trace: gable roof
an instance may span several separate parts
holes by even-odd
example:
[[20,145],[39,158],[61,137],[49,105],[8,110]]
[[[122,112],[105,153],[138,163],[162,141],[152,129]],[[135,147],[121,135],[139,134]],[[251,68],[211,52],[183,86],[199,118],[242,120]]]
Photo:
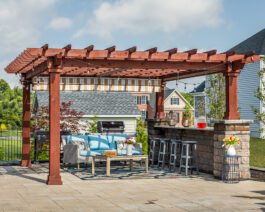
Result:
[[[84,116],[96,114],[96,115],[101,116],[107,115],[108,116],[134,116],[136,117],[141,115],[133,96],[127,92],[95,92],[87,91],[83,92],[77,91],[61,91],[60,96],[60,102],[68,102],[70,101],[74,104],[69,108],[74,109],[78,112],[83,112]],[[36,91],[34,101],[39,106],[48,106],[49,93],[46,91]]]
[[[193,109],[193,108],[181,94],[177,89],[178,88],[174,89],[170,89],[166,87],[165,86],[164,93],[164,102],[165,102],[167,98],[171,96],[174,93],[172,92],[176,92],[179,96],[186,104],[190,105],[192,109]],[[156,108],[156,93],[151,93],[150,95],[150,99],[149,103],[150,105],[153,109],[154,111]]]
[[255,51],[255,55],[265,55],[265,27],[264,29],[260,31],[252,36],[248,38],[242,42],[235,46],[230,49],[229,50],[229,51],[234,50],[236,50],[236,53],[239,54],[245,53],[251,51]]
[[205,79],[203,82],[199,84],[195,89],[194,87],[194,90],[189,93],[198,93],[206,91],[205,90]]

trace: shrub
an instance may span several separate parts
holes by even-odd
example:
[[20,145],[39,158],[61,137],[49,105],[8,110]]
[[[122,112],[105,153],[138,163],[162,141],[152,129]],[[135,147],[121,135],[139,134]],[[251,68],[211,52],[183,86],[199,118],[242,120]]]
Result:
[[0,161],[3,161],[4,159],[4,153],[2,149],[2,147],[0,147]]
[[136,129],[137,133],[136,142],[141,143],[142,143],[142,148],[143,154],[148,154],[148,136],[146,126],[144,122],[139,118],[137,120],[137,125]]

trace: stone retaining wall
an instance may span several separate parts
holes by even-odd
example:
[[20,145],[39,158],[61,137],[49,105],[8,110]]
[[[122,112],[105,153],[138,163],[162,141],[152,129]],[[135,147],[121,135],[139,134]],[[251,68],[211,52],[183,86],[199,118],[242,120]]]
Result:
[[250,166],[251,177],[252,179],[257,180],[265,181],[265,168],[251,167]]

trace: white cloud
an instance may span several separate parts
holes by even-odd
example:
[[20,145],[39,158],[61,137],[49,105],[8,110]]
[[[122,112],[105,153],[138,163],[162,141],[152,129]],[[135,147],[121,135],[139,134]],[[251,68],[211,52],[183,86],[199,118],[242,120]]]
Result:
[[64,17],[59,17],[52,19],[52,20],[48,26],[50,28],[55,30],[59,30],[64,29],[71,28],[73,24],[72,20],[68,18]]
[[31,46],[37,43],[40,33],[37,29],[42,25],[42,21],[49,10],[51,9],[55,2],[55,0],[12,0],[8,1],[4,0],[0,0],[0,45],[1,47],[0,56],[7,56],[19,51],[23,50],[26,46]]
[[75,38],[88,34],[93,34],[104,37],[110,36],[117,31],[123,31],[127,33],[147,35],[151,35],[154,33],[170,33],[206,27],[215,27],[222,23],[221,13],[222,11],[222,0],[143,0],[118,0],[111,2],[102,2],[99,7],[93,11],[93,16],[89,18],[87,24],[74,35]]

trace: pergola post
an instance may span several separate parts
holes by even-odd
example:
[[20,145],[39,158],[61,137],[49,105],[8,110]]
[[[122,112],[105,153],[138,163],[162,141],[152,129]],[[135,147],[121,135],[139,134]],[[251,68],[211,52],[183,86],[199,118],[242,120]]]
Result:
[[164,81],[161,82],[161,87],[160,92],[157,92],[156,95],[156,118],[159,119],[163,119],[165,118],[164,109],[164,88],[166,84],[166,82]]
[[59,69],[53,67],[49,67],[49,138],[50,142],[49,149],[49,174],[47,182],[48,185],[62,185],[62,182],[60,174],[60,73]]
[[30,106],[30,81],[25,80],[25,76],[23,75],[22,74],[21,82],[23,85],[23,105],[22,130],[22,157],[21,166],[24,167],[29,167],[31,166],[30,153],[30,121],[31,117]]
[[227,70],[224,74],[225,78],[226,102],[226,110],[224,115],[224,119],[229,120],[240,120],[240,116],[238,111],[237,98],[237,78],[240,74],[240,69],[233,70],[232,67],[232,65],[227,65]]

